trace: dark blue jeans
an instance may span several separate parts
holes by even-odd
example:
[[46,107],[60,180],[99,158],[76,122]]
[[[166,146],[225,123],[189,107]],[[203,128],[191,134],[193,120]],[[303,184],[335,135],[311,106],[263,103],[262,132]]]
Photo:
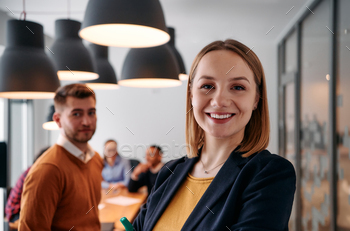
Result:
[[10,221],[11,222],[16,222],[14,221],[19,220],[19,217],[20,213],[16,213],[18,214],[13,215]]

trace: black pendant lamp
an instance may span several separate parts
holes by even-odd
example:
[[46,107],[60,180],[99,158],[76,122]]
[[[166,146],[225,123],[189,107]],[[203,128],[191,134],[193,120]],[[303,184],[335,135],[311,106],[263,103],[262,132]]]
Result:
[[119,81],[119,85],[134,87],[156,88],[167,87],[172,87],[181,85],[181,82],[178,77],[179,73],[179,67],[176,58],[168,44],[150,48],[131,48],[126,57],[123,66],[121,80]]
[[60,85],[54,66],[52,62],[44,51],[44,38],[42,25],[34,22],[19,20],[9,20],[7,23],[7,44],[3,54],[0,60],[0,97],[16,99],[36,99],[53,98],[55,91]]
[[77,21],[73,20],[65,19],[61,19],[55,21],[55,40],[53,44],[49,53],[50,56],[56,65],[58,71],[57,73],[60,80],[78,81],[85,80],[90,80],[97,79],[98,75],[95,71],[94,64],[91,55],[87,49],[84,45],[81,38],[79,37],[78,33],[80,29],[81,23]]
[[169,41],[170,37],[167,31],[163,11],[159,1],[160,0],[90,0],[86,9],[81,31],[79,33],[82,38],[93,43],[106,46],[112,46],[136,48],[158,46],[164,44]]
[[51,104],[50,109],[47,119],[45,123],[43,123],[42,127],[46,130],[59,130],[59,128],[56,122],[54,121],[53,120],[53,114],[55,113],[55,109],[53,104],[52,106]]
[[168,27],[168,31],[170,35],[170,39],[168,43],[169,45],[169,46],[175,55],[179,66],[179,71],[180,71],[179,75],[179,79],[183,81],[184,81],[188,80],[188,76],[186,73],[185,65],[184,64],[183,60],[180,54],[176,48],[175,45],[175,29],[171,27]]
[[89,44],[88,48],[95,62],[96,66],[97,73],[99,74],[99,78],[95,80],[89,81],[84,81],[85,85],[86,83],[89,88],[96,90],[97,89],[118,89],[119,87],[117,84],[117,78],[114,70],[111,64],[109,63],[108,58],[108,47],[94,44]]

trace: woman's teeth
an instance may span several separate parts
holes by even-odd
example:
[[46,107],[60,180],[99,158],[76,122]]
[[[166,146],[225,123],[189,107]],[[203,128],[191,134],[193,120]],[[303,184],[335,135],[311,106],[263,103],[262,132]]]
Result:
[[225,119],[230,117],[234,115],[235,114],[226,114],[222,115],[214,114],[211,113],[210,115],[212,118],[219,119]]

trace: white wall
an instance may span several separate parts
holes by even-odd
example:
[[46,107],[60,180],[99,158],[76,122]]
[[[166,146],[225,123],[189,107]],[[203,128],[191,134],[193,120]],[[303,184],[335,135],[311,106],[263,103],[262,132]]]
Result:
[[[163,7],[165,12],[167,24],[176,28],[176,45],[184,60],[188,72],[196,54],[206,45],[216,39],[224,40],[230,36],[236,39],[247,39],[240,41],[251,47],[255,46],[253,50],[259,56],[265,69],[267,82],[271,127],[270,151],[276,153],[277,148],[277,46],[272,39],[292,17],[300,7],[302,1],[294,1],[295,9],[286,16],[285,12],[292,7],[287,4],[275,5],[271,3],[266,5],[260,2],[240,3],[226,2],[222,5],[207,1],[202,6],[198,1],[194,2],[162,1]],[[120,148],[128,144],[134,148],[131,156],[141,159],[143,152],[140,147],[137,151],[134,146],[138,144],[168,144],[170,149],[165,156],[165,161],[179,156],[180,146],[185,143],[185,108],[186,84],[177,88],[159,89],[145,89],[121,88],[115,91],[96,91],[97,100],[98,118],[97,130],[91,142],[92,146],[101,153],[104,141],[110,138],[117,139]],[[44,147],[55,142],[59,133],[55,131],[45,131],[42,126],[46,119],[52,100],[34,100],[34,145],[33,149],[34,156]],[[119,78],[121,72],[124,59],[128,51],[128,48],[120,48],[112,47],[110,51],[110,61],[114,67]],[[4,42],[4,27],[0,26],[0,44]],[[45,31],[49,31],[53,34],[53,22],[45,26]],[[30,14],[32,17],[43,20],[47,16]],[[204,21],[204,17],[211,17],[212,13],[218,16],[210,20]],[[50,40],[46,36],[45,45],[50,46]],[[214,9],[210,14],[205,10],[209,7]],[[254,17],[245,17],[247,12],[252,13]],[[266,33],[273,25],[274,29],[266,36]],[[17,9],[19,7],[15,4],[9,8]],[[218,17],[222,23],[215,22]],[[124,152],[120,149],[121,154],[128,154]],[[274,20],[278,16],[280,21]],[[106,108],[107,107],[112,111],[114,115]],[[252,8],[252,3],[257,7]]]
[[[160,145],[165,149],[164,157],[164,161],[179,157],[185,154],[185,118],[186,86],[187,82],[183,82],[182,86],[173,88],[153,89],[131,88],[121,87],[117,90],[108,91],[96,90],[97,106],[97,130],[90,143],[96,151],[102,154],[103,148],[103,143],[108,139],[117,139],[119,151],[123,156],[143,160],[145,147],[152,144],[156,144]],[[268,148],[271,152],[276,153],[278,149],[277,130],[277,46],[272,43],[263,43],[259,44],[255,44],[253,50],[260,58],[265,70],[267,84],[271,126],[271,135],[270,144]],[[40,102],[34,104],[35,108],[35,154],[49,143],[53,144],[58,136],[59,132],[46,131],[41,128],[42,123],[44,123],[52,100],[40,100]],[[121,69],[123,61],[128,49],[124,48],[111,48],[119,51],[116,56],[111,55],[110,60],[117,72],[117,74],[121,73]],[[180,51],[185,60],[193,60],[195,55],[205,44],[200,46],[192,46],[183,51]],[[188,72],[191,64],[187,62],[185,64]],[[246,44],[252,48],[252,44]]]
[[[121,87],[117,90],[108,91],[96,90],[97,104],[97,115],[98,119],[96,132],[90,143],[100,154],[102,154],[103,143],[108,139],[116,139],[119,145],[118,149],[122,156],[133,158],[143,159],[145,147],[152,144],[162,145],[165,149],[164,161],[179,157],[185,154],[185,121],[186,81],[182,86],[173,88],[155,89],[145,89]],[[275,153],[277,152],[277,65],[277,47],[272,43],[262,43],[255,46],[254,50],[260,58],[265,70],[267,82],[268,96],[270,112],[271,128],[271,138],[269,150]],[[47,114],[49,104],[41,104],[36,106],[38,110],[45,110],[41,112],[36,111],[35,119],[40,117],[42,121],[37,121],[38,125],[44,122]],[[47,140],[45,137],[48,132],[40,128],[36,134],[37,139],[36,143],[36,147],[47,145]],[[111,63],[115,66],[122,66],[123,57],[110,57]],[[193,47],[193,50],[189,50],[182,52],[182,56],[198,52],[201,48]],[[52,138],[51,143],[57,138],[59,132],[50,132]],[[125,56],[127,49],[121,49]],[[190,63],[186,63],[187,70],[189,70]],[[116,68],[120,74],[121,69]],[[193,60],[194,56],[187,59]]]
[[[181,149],[185,143],[185,117],[186,83],[185,81],[182,86],[174,88],[156,89],[138,89],[122,87],[120,89],[111,91],[96,91],[97,103],[97,113],[98,119],[96,132],[90,143],[101,155],[103,144],[107,139],[112,138],[118,140],[120,153],[129,157],[143,159],[144,152],[142,148],[135,146],[142,144],[146,146],[151,144],[168,145],[165,149],[164,161],[184,155],[184,148],[181,154]],[[267,83],[271,125],[271,136],[269,150],[275,153],[277,152],[277,52],[277,45],[272,42],[259,42],[251,40],[248,44],[246,41],[240,41],[251,47],[255,46],[253,50],[259,57],[264,67],[266,76]],[[45,121],[53,100],[34,100],[33,104],[34,108],[33,124],[34,130],[34,145],[33,149],[34,156],[43,148],[54,143],[58,137],[59,131],[47,131],[42,128],[42,125]],[[207,38],[200,41],[182,41],[176,45],[184,60],[188,72],[195,56],[202,48],[210,42]],[[124,59],[129,49],[112,47],[110,50],[110,62],[114,67],[119,78],[121,71]],[[45,45],[50,46],[53,40],[46,36],[45,39]],[[2,25],[1,36],[0,42],[4,42],[4,33],[5,29]],[[130,145],[133,152],[128,152],[126,145]],[[216,37],[223,40],[228,37]],[[114,114],[114,115],[108,110],[109,108]],[[171,132],[167,133],[171,128]]]

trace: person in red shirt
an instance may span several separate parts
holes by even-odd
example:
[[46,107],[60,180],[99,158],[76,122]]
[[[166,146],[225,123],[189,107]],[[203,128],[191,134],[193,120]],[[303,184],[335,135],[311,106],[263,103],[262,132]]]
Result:
[[[23,172],[17,181],[15,186],[11,191],[6,204],[5,211],[6,217],[9,222],[14,222],[19,219],[20,210],[21,196],[23,188],[24,181],[31,167],[31,165],[27,170]],[[35,159],[33,163],[46,151],[49,147],[42,149]]]

